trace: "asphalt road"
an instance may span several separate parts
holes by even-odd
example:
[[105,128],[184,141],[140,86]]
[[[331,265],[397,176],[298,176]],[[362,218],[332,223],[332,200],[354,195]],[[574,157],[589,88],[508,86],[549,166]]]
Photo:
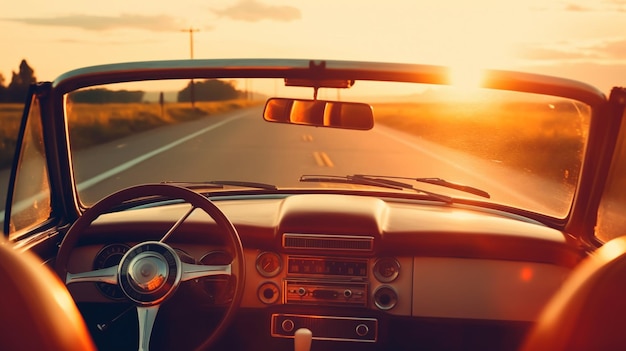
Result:
[[[438,177],[484,189],[490,192],[493,199],[506,201],[510,204],[540,210],[546,206],[565,206],[553,193],[565,191],[567,185],[534,180],[522,172],[505,168],[496,162],[476,158],[378,124],[369,138],[363,138],[366,132],[264,123],[259,107],[234,112],[165,128],[156,129],[78,152],[74,155],[80,166],[76,169],[78,188],[90,194],[82,200],[93,202],[113,190],[140,183],[164,181],[239,180],[265,182],[285,186],[303,186],[297,181],[302,174],[346,175],[355,173],[423,177]],[[416,187],[438,192],[446,191],[439,187],[414,183]]]

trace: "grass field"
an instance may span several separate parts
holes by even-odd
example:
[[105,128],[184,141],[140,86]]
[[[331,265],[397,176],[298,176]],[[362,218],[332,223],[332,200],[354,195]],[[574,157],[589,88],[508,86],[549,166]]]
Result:
[[391,103],[374,105],[374,112],[378,122],[442,145],[467,152],[476,156],[518,169],[525,172],[568,182],[575,182],[571,175],[578,174],[588,126],[588,118],[581,118],[578,110],[570,103],[538,104],[508,102],[499,104],[465,103],[446,104],[433,102],[416,104],[401,104]]

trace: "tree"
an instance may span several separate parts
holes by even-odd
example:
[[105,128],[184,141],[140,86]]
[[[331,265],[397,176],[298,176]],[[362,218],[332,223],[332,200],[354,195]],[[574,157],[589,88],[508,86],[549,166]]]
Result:
[[5,102],[6,98],[6,92],[7,88],[5,86],[5,80],[4,76],[0,73],[0,102]]
[[[194,93],[196,101],[220,101],[241,98],[243,94],[235,88],[232,82],[228,82],[216,79],[210,79],[199,82],[194,82]],[[178,93],[178,102],[189,102],[191,99],[191,82],[185,88]]]
[[17,74],[14,70],[12,73],[12,78],[10,83],[6,90],[6,102],[17,102],[22,103],[25,101],[29,86],[31,84],[36,82],[36,79],[34,75],[34,71],[28,64],[26,60],[22,60],[19,67],[19,71]]

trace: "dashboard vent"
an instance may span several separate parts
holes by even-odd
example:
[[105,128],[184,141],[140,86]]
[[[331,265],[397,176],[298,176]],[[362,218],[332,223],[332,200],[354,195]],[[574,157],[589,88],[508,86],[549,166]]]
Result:
[[373,246],[374,238],[370,236],[327,235],[317,234],[299,234],[285,233],[283,236],[283,247],[290,249],[327,250],[356,251],[365,252],[369,252],[373,251]]

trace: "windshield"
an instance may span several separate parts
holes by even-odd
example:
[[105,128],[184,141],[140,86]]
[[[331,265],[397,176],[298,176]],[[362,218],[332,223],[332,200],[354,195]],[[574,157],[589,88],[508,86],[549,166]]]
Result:
[[[357,81],[349,88],[321,88],[316,92],[311,87],[286,86],[284,79],[246,79],[236,78],[135,82],[85,88],[68,94],[65,99],[74,173],[81,203],[88,206],[113,191],[141,183],[170,181],[175,182],[233,181],[265,183],[281,188],[307,188],[360,189],[419,195],[418,189],[451,197],[493,202],[561,218],[566,216],[570,208],[581,167],[591,112],[588,106],[574,100],[528,93],[406,83]],[[270,97],[313,99],[364,103],[370,105],[374,119],[373,128],[366,130],[340,129],[267,122],[263,118],[264,105]],[[436,178],[477,189],[489,194],[489,198],[432,183],[420,183],[406,179],[415,189],[380,187],[360,181],[337,182],[331,176],[367,175],[416,178]],[[316,175],[304,183],[300,177]]]

